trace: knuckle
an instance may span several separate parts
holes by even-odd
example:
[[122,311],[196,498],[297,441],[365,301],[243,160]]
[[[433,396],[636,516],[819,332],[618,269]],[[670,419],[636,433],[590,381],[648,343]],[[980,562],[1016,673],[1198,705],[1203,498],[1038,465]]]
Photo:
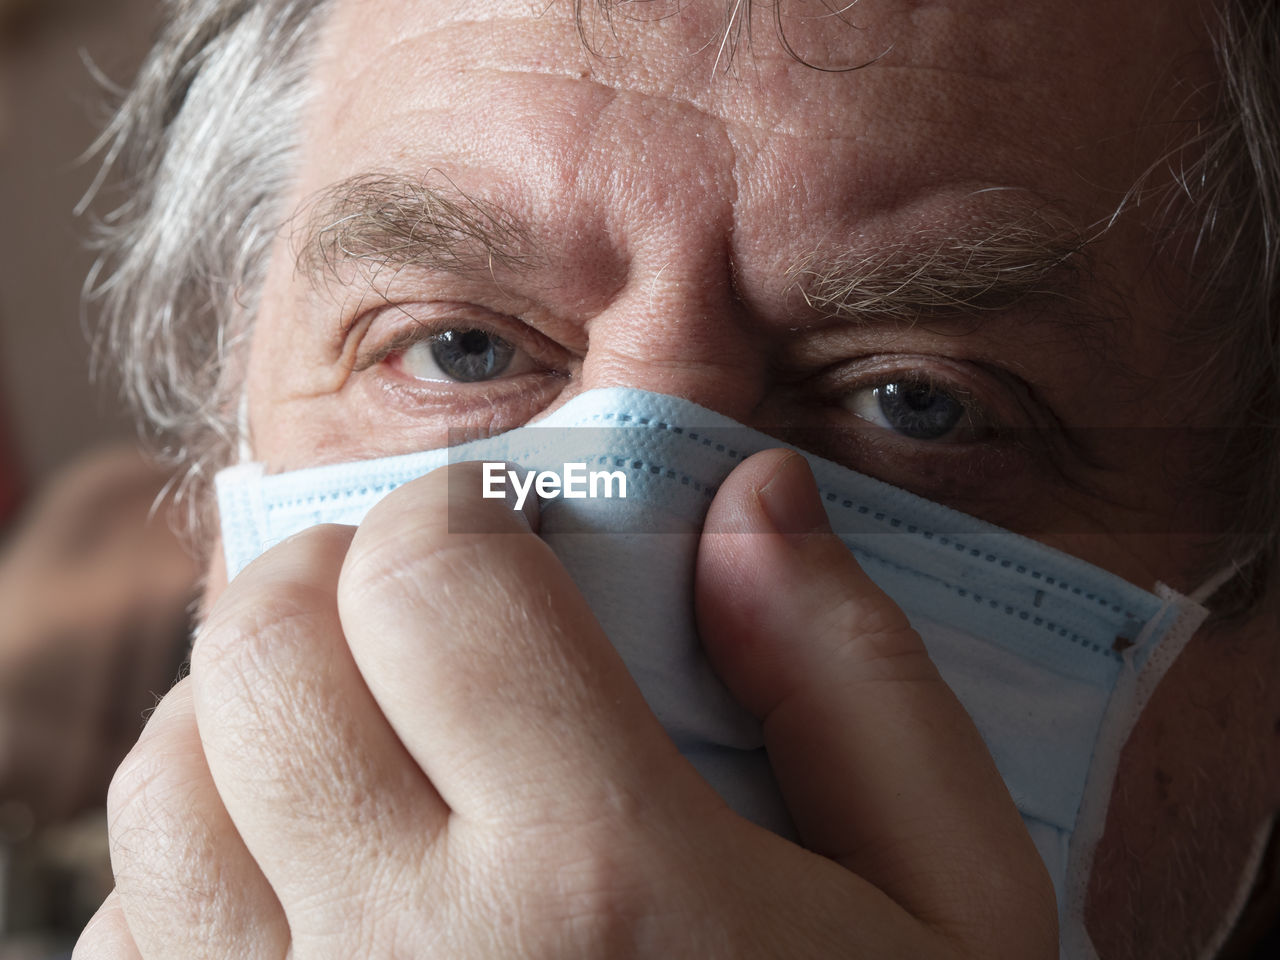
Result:
[[[409,520],[402,524],[398,536],[374,537],[358,542],[343,569],[338,588],[338,606],[344,610],[371,610],[391,604],[408,603],[429,608],[450,607],[458,595],[482,582],[489,591],[504,590],[504,582],[494,576],[495,566],[510,567],[521,565],[529,549],[529,538],[504,536],[497,542],[487,536],[448,532],[438,524],[424,523],[416,524]],[[530,570],[537,571],[539,567],[529,563]]]
[[335,713],[323,696],[323,687],[309,683],[314,673],[327,670],[331,652],[322,639],[333,627],[335,598],[325,590],[306,582],[280,584],[275,592],[252,590],[240,592],[231,608],[222,610],[198,637],[193,647],[191,677],[198,698],[200,718],[208,733],[203,745],[213,759],[233,762],[242,789],[252,789],[260,799],[295,799],[315,788],[316,774],[327,751],[350,749],[340,738],[348,729],[324,722]]
[[228,899],[219,872],[207,866],[217,862],[221,841],[216,825],[205,822],[198,796],[204,788],[197,778],[182,770],[166,755],[151,753],[128,760],[113,781],[109,798],[109,830],[113,871],[122,896],[146,920],[154,914],[164,914],[166,924],[177,916],[186,928],[196,928],[205,923],[213,910],[212,905]]
[[342,572],[339,592],[353,597],[383,590],[410,569],[437,582],[447,582],[476,567],[497,536],[501,552],[521,551],[521,543],[533,538],[528,527],[504,502],[480,499],[480,463],[468,462],[444,467],[398,488],[373,507],[359,527]]
[[274,658],[307,645],[308,639],[334,606],[335,599],[323,588],[303,581],[247,583],[233,595],[228,594],[215,609],[195,640],[192,652],[192,674],[202,686],[242,686],[253,676],[271,677],[270,664]]
[[354,528],[336,524],[326,524],[310,528],[271,548],[232,581],[209,613],[195,640],[193,657],[209,664],[223,655],[238,653],[245,639],[259,632],[288,632],[276,629],[286,623],[331,609],[333,605],[332,589],[325,586],[324,573],[327,567],[336,571],[354,533]]
[[108,787],[107,806],[113,830],[132,821],[168,817],[173,804],[170,799],[182,786],[194,757],[201,757],[199,738],[190,714],[179,710],[156,711],[143,734],[117,768]]
[[544,877],[547,882],[528,888],[525,893],[533,902],[527,905],[531,911],[552,921],[556,929],[541,939],[544,948],[551,947],[550,956],[562,950],[565,955],[624,956],[644,913],[644,882],[618,842],[618,833],[607,835],[601,829],[555,831],[552,848],[561,851],[557,861]]
[[846,595],[835,597],[819,616],[821,635],[832,637],[831,664],[836,667],[832,675],[863,680],[904,682],[939,681],[940,676],[927,652],[919,633],[913,628],[899,607],[886,598]]
[[121,762],[113,775],[108,787],[106,802],[109,822],[113,833],[125,828],[130,820],[146,820],[145,814],[138,814],[137,807],[145,803],[150,794],[153,781],[159,773],[161,765],[153,761],[144,745],[139,744],[134,747]]
[[410,481],[391,491],[371,508],[359,526],[355,543],[357,547],[365,540],[395,539],[409,528],[420,528],[425,525],[438,524],[441,517],[447,515],[447,507],[451,488],[449,477],[455,468],[450,466],[434,470],[423,476]]

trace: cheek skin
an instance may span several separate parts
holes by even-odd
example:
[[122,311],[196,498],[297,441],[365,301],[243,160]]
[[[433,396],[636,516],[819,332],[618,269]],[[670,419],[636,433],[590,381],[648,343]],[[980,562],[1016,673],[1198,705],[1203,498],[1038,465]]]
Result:
[[1246,623],[1226,623],[1203,628],[1169,669],[1123,750],[1104,835],[1097,851],[1086,907],[1087,924],[1102,957],[1129,958],[1138,944],[1144,956],[1182,956],[1216,929],[1238,890],[1256,831],[1280,806],[1280,683],[1280,655],[1275,644],[1279,603],[1274,602]]

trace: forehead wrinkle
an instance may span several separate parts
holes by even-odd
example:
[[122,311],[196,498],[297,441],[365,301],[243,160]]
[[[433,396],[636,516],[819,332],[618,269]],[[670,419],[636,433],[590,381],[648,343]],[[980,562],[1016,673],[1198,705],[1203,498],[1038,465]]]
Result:
[[[891,157],[903,143],[900,108],[885,116],[878,105],[885,85],[908,73],[899,66],[885,72],[883,64],[856,74],[820,74],[763,44],[751,50],[752,80],[721,76],[700,68],[697,56],[682,55],[668,36],[654,34],[651,23],[641,35],[647,50],[631,49],[616,57],[596,57],[584,49],[571,23],[553,16],[532,20],[498,11],[491,19],[461,19],[429,24],[417,23],[391,31],[389,46],[374,47],[367,56],[341,56],[336,75],[329,76],[330,93],[345,105],[338,112],[365,122],[364,100],[383,89],[398,89],[407,95],[401,109],[429,106],[459,111],[459,96],[491,102],[497,87],[531,77],[682,105],[730,128],[806,144],[810,149],[823,142],[858,144],[858,165],[875,182],[913,176]],[[991,180],[1018,181],[1042,165],[1043,155],[1010,142],[1001,124],[965,122],[948,96],[925,90],[893,101],[908,104],[911,113],[936,128],[926,143],[949,143],[947,164],[955,163],[957,179],[992,173]],[[978,155],[985,157],[982,171],[954,158]],[[982,103],[998,102],[997,91],[983,89]],[[850,102],[846,84],[854,84],[861,92]],[[998,140],[999,153],[983,148]],[[912,136],[905,145],[911,149],[921,137]],[[816,98],[810,84],[822,85]],[[850,123],[850,105],[857,123]]]
[[[387,82],[420,76],[414,95],[445,89],[437,79],[448,76],[451,96],[467,75],[529,76],[586,81],[615,92],[630,92],[689,105],[724,122],[746,122],[735,105],[751,103],[753,118],[761,106],[756,96],[743,98],[744,90],[755,94],[772,91],[783,76],[809,80],[817,76],[813,69],[772,51],[752,49],[753,74],[770,65],[768,74],[750,82],[702,69],[702,61],[710,57],[699,50],[684,52],[664,34],[653,32],[658,25],[649,24],[617,55],[594,54],[584,47],[570,20],[549,16],[534,18],[518,15],[499,15],[485,19],[460,18],[413,25],[413,29],[382,33],[360,21],[359,50],[339,46],[326,58],[333,71],[327,83],[338,116],[363,114],[367,92],[386,88]],[[768,124],[783,124],[800,101],[790,96],[774,97]],[[336,18],[330,24],[330,44],[346,44],[348,32]]]

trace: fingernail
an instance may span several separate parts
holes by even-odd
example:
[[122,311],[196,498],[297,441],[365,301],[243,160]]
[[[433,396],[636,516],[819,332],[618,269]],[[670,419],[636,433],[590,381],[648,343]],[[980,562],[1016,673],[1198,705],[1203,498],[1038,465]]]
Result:
[[791,452],[780,461],[772,476],[759,490],[758,495],[765,514],[778,532],[788,536],[803,536],[814,533],[831,531],[815,480],[806,460],[797,453]]

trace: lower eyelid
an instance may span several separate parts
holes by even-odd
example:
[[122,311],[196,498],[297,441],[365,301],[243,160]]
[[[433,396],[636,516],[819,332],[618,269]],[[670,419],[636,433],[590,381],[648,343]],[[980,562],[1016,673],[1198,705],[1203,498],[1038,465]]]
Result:
[[1025,443],[1009,442],[999,433],[988,439],[970,442],[915,440],[863,422],[861,426],[851,424],[851,417],[828,408],[824,427],[785,431],[782,439],[847,467],[929,499],[980,515],[979,504],[1007,499],[1018,484],[1046,474],[1046,451],[1028,448]]
[[562,388],[565,377],[553,372],[530,373],[507,379],[474,383],[454,383],[422,380],[389,370],[381,375],[376,367],[368,373],[373,376],[362,379],[366,389],[375,391],[375,403],[390,406],[402,414],[414,418],[446,417],[450,421],[482,414],[487,419],[502,421],[502,430],[521,425],[550,403]]

